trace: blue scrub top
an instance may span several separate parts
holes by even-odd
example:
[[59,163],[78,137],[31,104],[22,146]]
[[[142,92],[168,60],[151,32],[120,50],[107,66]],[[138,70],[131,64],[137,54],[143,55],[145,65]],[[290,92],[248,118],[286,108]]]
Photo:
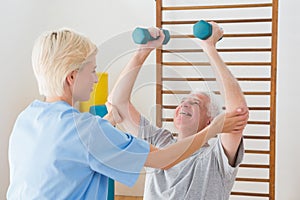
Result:
[[81,113],[63,101],[49,103],[36,100],[30,105],[18,116],[10,138],[9,149],[10,179],[10,185],[7,194],[7,199],[71,199],[106,200],[108,188],[108,177],[109,177],[131,187],[136,181],[149,153],[149,144],[142,140],[136,138],[129,134],[124,133],[115,128],[107,121],[98,116],[95,116],[89,113]]

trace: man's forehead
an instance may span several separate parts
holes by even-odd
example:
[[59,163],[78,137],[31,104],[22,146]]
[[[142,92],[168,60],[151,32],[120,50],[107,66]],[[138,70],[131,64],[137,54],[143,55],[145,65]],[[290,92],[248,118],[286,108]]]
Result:
[[201,101],[204,100],[208,100],[209,98],[204,94],[198,93],[200,94],[190,94],[188,95],[184,98],[182,99],[192,99]]

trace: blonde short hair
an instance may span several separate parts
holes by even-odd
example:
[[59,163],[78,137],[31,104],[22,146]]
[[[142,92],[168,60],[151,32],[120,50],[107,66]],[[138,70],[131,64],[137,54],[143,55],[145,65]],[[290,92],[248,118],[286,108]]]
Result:
[[58,96],[62,96],[64,92],[64,86],[67,75],[73,71],[81,68],[83,63],[91,54],[96,53],[97,49],[96,45],[91,42],[88,38],[75,32],[71,30],[65,29],[58,29],[60,30],[47,32],[43,34],[37,39],[33,48],[32,55],[32,64],[34,73],[37,80],[40,94],[49,97]]

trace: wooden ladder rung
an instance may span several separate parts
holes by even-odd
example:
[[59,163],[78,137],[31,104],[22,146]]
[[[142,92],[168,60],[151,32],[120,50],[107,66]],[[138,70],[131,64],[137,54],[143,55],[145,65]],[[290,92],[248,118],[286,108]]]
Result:
[[[213,21],[219,24],[224,23],[250,23],[267,22],[272,22],[272,19],[270,18],[259,18],[255,19],[256,18],[252,19],[201,19],[210,22],[208,21]],[[179,25],[194,24],[198,22],[200,20],[187,20],[185,21],[182,20],[178,21],[162,21],[162,24],[165,25]]]
[[[182,90],[162,90],[161,93],[164,94],[188,94],[192,91]],[[251,91],[244,91],[243,94],[246,95],[268,95],[272,94],[269,92],[265,92],[253,91],[249,92]],[[216,94],[220,94],[220,92],[218,91],[211,91]]]
[[[270,48],[229,48],[231,49],[228,48],[224,49],[217,49],[219,53],[220,52],[271,52],[272,49]],[[162,53],[194,53],[203,52],[203,49],[164,49],[163,48]]]
[[[167,66],[210,66],[210,63],[208,62],[163,62],[160,64]],[[224,63],[228,66],[271,66],[271,63],[269,62],[226,62]]]
[[[234,33],[230,34],[223,34],[223,37],[271,37],[272,35],[272,33]],[[195,38],[195,36],[191,34],[178,34],[180,35],[176,34],[178,35],[170,35],[170,38],[178,38],[176,39],[181,38]]]
[[265,169],[270,168],[270,165],[262,164],[241,164],[240,167],[243,168],[258,168]]
[[[161,79],[163,80],[161,81],[216,81],[216,78],[172,78],[165,77]],[[235,78],[239,81],[271,81],[271,78],[257,78],[246,77],[242,78]]]
[[[249,110],[260,110],[265,111],[266,109],[266,111],[270,110],[270,107],[248,107]],[[162,108],[165,109],[174,109],[179,105],[162,105]]]
[[244,139],[248,139],[259,140],[269,140],[270,138],[270,136],[263,136],[255,135],[257,136],[249,135],[243,135]]
[[250,154],[270,154],[270,151],[268,150],[245,150],[245,153]]
[[272,3],[261,3],[259,4],[244,4],[226,5],[217,5],[199,6],[172,6],[162,7],[161,10],[164,11],[168,11],[185,10],[194,10],[211,9],[224,9],[241,8],[249,8],[266,7],[272,7]]
[[271,196],[267,193],[257,193],[243,192],[233,192],[235,191],[231,192],[231,195],[244,196],[250,196],[263,197],[267,197]]
[[270,125],[270,121],[248,121],[247,124],[251,124],[254,125],[252,124],[257,125]]
[[255,178],[243,178],[239,177],[235,179],[236,181],[249,182],[269,182],[270,179]]
[[[270,122],[268,121],[248,121],[247,124],[263,125],[270,125]],[[173,118],[162,118],[162,121],[167,122],[173,122]]]

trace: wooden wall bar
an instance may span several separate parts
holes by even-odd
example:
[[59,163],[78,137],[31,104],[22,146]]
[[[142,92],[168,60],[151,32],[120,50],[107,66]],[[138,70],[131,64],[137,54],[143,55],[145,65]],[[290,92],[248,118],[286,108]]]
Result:
[[219,92],[215,84],[215,78],[210,69],[210,65],[206,56],[192,33],[192,25],[202,19],[208,21],[216,21],[224,30],[224,35],[221,41],[217,43],[217,48],[225,62],[240,83],[250,110],[250,118],[244,134],[245,148],[245,159],[241,165],[229,200],[275,199],[275,161],[276,117],[276,85],[277,63],[277,34],[278,12],[278,0],[255,0],[237,1],[233,0],[223,1],[215,1],[213,6],[209,0],[187,2],[178,0],[169,1],[165,0],[156,0],[156,26],[162,28],[170,30],[171,36],[171,41],[156,52],[157,72],[156,102],[157,106],[156,121],[158,126],[163,126],[176,132],[173,126],[173,113],[182,96],[197,88],[213,91],[218,96]]

